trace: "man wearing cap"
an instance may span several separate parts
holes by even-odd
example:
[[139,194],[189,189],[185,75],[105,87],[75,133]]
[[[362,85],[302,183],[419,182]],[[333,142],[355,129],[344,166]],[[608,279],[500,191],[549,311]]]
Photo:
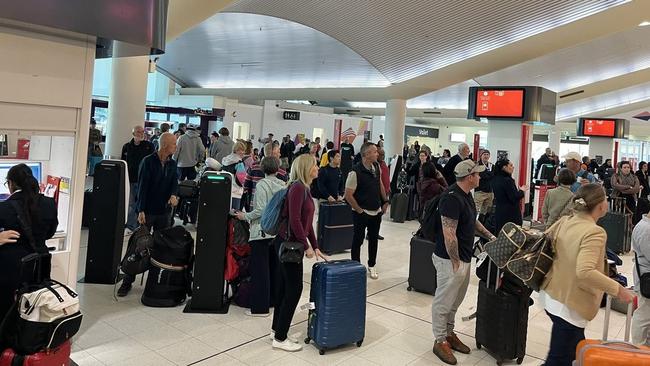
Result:
[[571,186],[571,190],[574,194],[583,185],[595,182],[595,178],[592,173],[589,172],[581,168],[582,162],[582,158],[580,154],[576,152],[569,152],[565,157],[565,162],[567,169],[573,171],[576,175],[577,181]]
[[452,350],[466,354],[470,354],[470,348],[460,341],[454,331],[455,315],[466,294],[469,282],[472,253],[475,232],[479,232],[486,237],[494,239],[494,235],[487,230],[476,218],[476,207],[470,191],[479,186],[480,174],[486,170],[485,165],[481,165],[471,160],[465,160],[458,163],[454,170],[456,181],[441,197],[439,203],[439,215],[436,219],[435,239],[436,243],[432,260],[437,272],[437,286],[432,305],[432,328],[435,340],[433,352],[444,363],[455,365],[457,361]]

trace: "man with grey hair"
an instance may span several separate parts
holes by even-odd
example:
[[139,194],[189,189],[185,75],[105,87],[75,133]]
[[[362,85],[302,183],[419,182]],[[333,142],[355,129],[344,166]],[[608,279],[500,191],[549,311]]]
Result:
[[458,154],[450,158],[443,170],[443,174],[449,186],[453,185],[456,181],[456,176],[455,178],[454,172],[456,165],[462,161],[468,159],[470,154],[470,150],[469,145],[465,143],[458,144]]
[[388,208],[388,201],[385,189],[381,181],[381,170],[378,162],[378,151],[375,144],[366,142],[362,146],[360,152],[363,161],[353,166],[345,183],[345,198],[353,210],[353,216],[354,232],[352,242],[351,259],[360,262],[360,250],[367,232],[368,240],[368,269],[371,279],[378,279],[378,274],[375,267],[378,247],[378,239],[382,216]]
[[127,165],[130,186],[129,203],[126,228],[132,231],[137,227],[135,206],[137,190],[138,174],[140,163],[145,157],[155,152],[154,145],[150,142],[145,140],[145,132],[142,125],[135,125],[132,130],[133,137],[128,143],[124,144],[121,153],[121,160],[126,161]]
[[[248,213],[253,210],[253,199],[257,182],[265,177],[263,170],[259,162],[255,162],[248,170],[243,186],[244,190],[242,198],[243,206]],[[264,145],[264,157],[273,157],[280,158],[280,145],[276,142],[272,142]],[[285,182],[289,179],[285,169],[279,168],[276,174],[277,178]]]

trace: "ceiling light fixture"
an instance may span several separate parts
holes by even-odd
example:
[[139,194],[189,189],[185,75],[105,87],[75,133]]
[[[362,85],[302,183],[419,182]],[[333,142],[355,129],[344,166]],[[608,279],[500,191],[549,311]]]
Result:
[[641,27],[648,26],[650,25],[650,21],[644,21],[640,23],[639,26]]

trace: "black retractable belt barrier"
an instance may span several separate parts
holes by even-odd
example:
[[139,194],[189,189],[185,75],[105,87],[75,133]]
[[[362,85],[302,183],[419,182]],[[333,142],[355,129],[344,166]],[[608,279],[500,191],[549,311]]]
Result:
[[184,313],[228,313],[228,304],[224,297],[224,272],[226,260],[227,231],[227,225],[231,201],[231,187],[233,176],[226,172],[206,172],[201,179],[200,183],[195,256],[192,291],[192,297],[184,309]]

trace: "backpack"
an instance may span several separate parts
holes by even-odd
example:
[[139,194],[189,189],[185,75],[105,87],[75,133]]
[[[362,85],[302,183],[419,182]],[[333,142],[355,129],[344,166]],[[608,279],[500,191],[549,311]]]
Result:
[[318,178],[315,178],[312,182],[310,186],[310,193],[313,198],[318,199],[325,199],[328,197],[323,197],[323,195],[320,191],[318,185]]
[[150,252],[154,244],[154,240],[153,237],[145,226],[140,226],[134,231],[129,239],[126,252],[120,264],[120,268],[123,273],[130,275],[136,275],[146,272],[150,266]]
[[274,236],[276,236],[279,232],[281,221],[282,210],[289,187],[287,187],[276,192],[272,197],[263,211],[260,221],[261,228],[264,233]]
[[183,226],[175,226],[153,232],[154,244],[152,249],[151,258],[166,265],[173,266],[187,266],[191,263],[194,249],[194,240],[189,232]]
[[416,235],[430,241],[435,242],[436,238],[435,237],[437,233],[437,227],[440,220],[439,205],[441,198],[445,195],[454,193],[452,191],[445,191],[426,202],[424,208],[420,221],[420,227],[416,233]]

